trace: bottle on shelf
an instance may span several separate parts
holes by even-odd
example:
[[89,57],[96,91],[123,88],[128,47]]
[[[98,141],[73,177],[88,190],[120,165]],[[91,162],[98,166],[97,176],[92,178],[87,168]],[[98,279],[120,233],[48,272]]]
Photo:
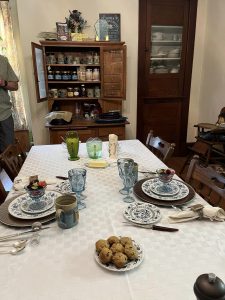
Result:
[[68,98],[72,98],[74,95],[74,89],[72,87],[68,87],[67,90],[67,96]]
[[86,97],[87,95],[86,88],[84,84],[82,84],[81,87],[81,92],[80,90],[81,97]]
[[53,71],[49,70],[48,73],[48,80],[54,80],[54,75]]
[[74,90],[74,97],[80,97],[80,88],[79,87],[75,87]]
[[95,53],[93,59],[93,63],[95,64],[99,64],[100,62],[100,58],[98,53]]
[[93,78],[92,69],[88,68],[87,70],[86,68],[86,81],[92,81]]
[[94,68],[93,74],[92,78],[93,76],[93,81],[99,81],[100,79],[100,77],[99,68]]
[[68,76],[68,72],[67,71],[63,71],[62,77],[62,81],[63,80],[65,81],[69,79]]
[[77,81],[78,79],[77,71],[73,71],[71,76],[71,80]]
[[55,80],[62,80],[62,75],[60,71],[55,71],[55,77],[54,75]]

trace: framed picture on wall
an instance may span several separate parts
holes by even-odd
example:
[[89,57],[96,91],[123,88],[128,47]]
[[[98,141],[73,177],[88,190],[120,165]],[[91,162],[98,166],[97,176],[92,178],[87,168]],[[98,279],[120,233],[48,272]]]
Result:
[[[120,41],[121,39],[121,30],[120,23],[121,17],[120,19],[120,14],[116,13],[100,13],[99,16],[99,20],[105,20],[108,24],[108,40],[111,41]],[[101,32],[100,35],[101,37]]]

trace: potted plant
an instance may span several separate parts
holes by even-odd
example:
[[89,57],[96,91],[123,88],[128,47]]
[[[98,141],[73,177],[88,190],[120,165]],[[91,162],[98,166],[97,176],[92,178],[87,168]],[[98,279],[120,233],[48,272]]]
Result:
[[77,10],[73,10],[68,12],[70,13],[68,19],[67,17],[65,18],[66,20],[67,25],[71,33],[82,33],[84,28],[87,26],[87,21],[82,17],[82,13]]

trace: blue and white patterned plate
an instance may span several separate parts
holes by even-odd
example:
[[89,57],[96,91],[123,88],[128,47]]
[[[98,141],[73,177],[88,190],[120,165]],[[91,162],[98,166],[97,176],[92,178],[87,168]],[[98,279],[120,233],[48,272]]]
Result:
[[124,267],[120,268],[118,268],[112,263],[103,264],[100,260],[99,258],[99,254],[95,251],[95,255],[94,253],[95,259],[100,266],[110,271],[121,272],[123,272],[131,270],[139,266],[142,262],[144,258],[144,252],[141,246],[133,240],[132,241],[136,248],[138,253],[138,257],[136,260],[128,261],[128,262]]
[[142,185],[142,190],[144,193],[152,198],[160,200],[169,201],[174,201],[182,199],[186,197],[189,193],[189,189],[187,185],[182,182],[178,180],[174,179],[173,180],[177,185],[179,189],[179,191],[177,194],[168,196],[163,195],[159,195],[153,192],[152,193],[151,187],[153,182],[154,183],[158,182],[158,178],[152,178],[150,179],[145,181]]
[[166,184],[166,188],[160,180],[156,180],[158,181],[154,181],[151,183],[149,185],[150,190],[154,193],[161,196],[172,196],[176,195],[179,191],[179,187],[177,183],[177,181],[173,180],[170,182]]
[[21,210],[29,214],[35,214],[43,212],[49,210],[53,205],[54,204],[54,200],[49,193],[48,193],[44,195],[38,200],[33,200],[29,197],[28,199],[22,201],[21,206]]
[[[32,219],[36,219],[44,217],[52,214],[56,212],[54,204],[49,210],[43,212],[32,214],[25,213],[25,212],[21,210],[21,205],[23,201],[27,201],[30,198],[28,194],[24,194],[19,196],[10,203],[8,208],[9,214],[16,218],[23,219],[28,219],[26,220]],[[57,192],[53,191],[49,191],[45,193],[45,196],[52,198],[54,203],[56,198],[60,196],[61,194]]]
[[156,223],[157,222],[161,219],[161,213],[159,208],[152,204],[146,203],[133,203],[129,205],[128,206],[124,212],[124,217],[131,222],[139,224],[143,224],[143,225]]
[[67,181],[63,181],[56,185],[56,190],[61,193],[66,194],[74,194],[74,193],[71,188],[69,181],[70,180],[65,180]]

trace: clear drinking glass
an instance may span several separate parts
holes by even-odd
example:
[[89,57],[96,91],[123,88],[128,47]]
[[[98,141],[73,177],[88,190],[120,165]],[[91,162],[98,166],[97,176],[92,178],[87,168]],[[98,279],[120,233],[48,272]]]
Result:
[[135,167],[136,169],[135,163],[133,159],[126,158],[122,159],[119,159],[117,163],[118,163],[119,174],[120,176],[123,180],[124,188],[119,191],[127,196],[124,198],[123,199],[124,202],[130,203],[134,201],[135,201],[133,197],[130,196],[131,189],[134,185],[136,178],[136,172]]
[[87,197],[81,193],[85,190],[86,178],[86,173],[87,173],[86,169],[80,168],[75,168],[68,171],[68,176],[70,184],[72,190],[76,195],[77,200],[78,204],[78,209],[80,210],[86,207],[86,204],[81,200],[83,200]]
[[158,174],[158,178],[161,183],[161,185],[159,189],[162,193],[171,193],[172,191],[172,187],[170,186],[170,182],[171,182],[175,173],[176,172],[172,169],[159,169],[156,171]]
[[93,159],[96,159],[101,158],[102,154],[102,141],[98,138],[89,138],[86,143],[87,153],[88,151],[88,156]]

